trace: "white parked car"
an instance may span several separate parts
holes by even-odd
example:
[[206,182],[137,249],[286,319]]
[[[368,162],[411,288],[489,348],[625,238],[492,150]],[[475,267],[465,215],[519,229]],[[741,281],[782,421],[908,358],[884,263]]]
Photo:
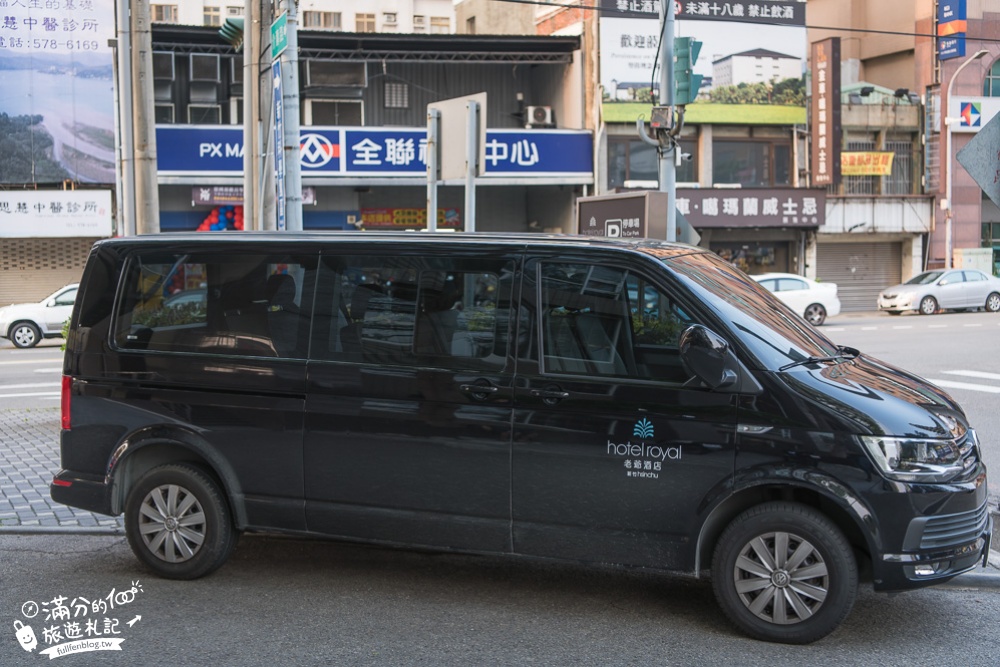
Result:
[[828,317],[836,316],[840,313],[841,305],[837,292],[837,285],[833,283],[817,282],[799,275],[783,273],[769,273],[750,276],[764,287],[774,293],[776,297],[815,326],[821,326]]
[[878,297],[878,309],[894,316],[908,310],[915,310],[926,316],[945,309],[963,310],[983,308],[989,312],[1000,312],[1000,279],[972,269],[929,270],[917,275],[904,283],[884,289]]
[[15,304],[0,308],[0,337],[9,339],[17,348],[27,348],[34,347],[44,338],[61,337],[63,324],[70,317],[77,293],[78,284],[70,284],[56,291],[38,303]]

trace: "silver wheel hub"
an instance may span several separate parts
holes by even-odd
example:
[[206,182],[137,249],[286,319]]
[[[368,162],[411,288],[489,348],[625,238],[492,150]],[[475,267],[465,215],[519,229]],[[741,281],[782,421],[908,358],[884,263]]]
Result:
[[191,559],[197,554],[205,540],[207,527],[205,513],[199,501],[189,490],[174,484],[165,484],[152,489],[143,500],[139,510],[138,523],[139,532],[144,543],[151,553],[161,560],[170,563],[181,563]]
[[826,599],[830,585],[830,577],[827,565],[821,553],[806,539],[789,532],[773,532],[760,535],[747,543],[738,555],[733,571],[734,586],[739,598],[751,613],[770,624],[790,625],[810,619],[822,606]]

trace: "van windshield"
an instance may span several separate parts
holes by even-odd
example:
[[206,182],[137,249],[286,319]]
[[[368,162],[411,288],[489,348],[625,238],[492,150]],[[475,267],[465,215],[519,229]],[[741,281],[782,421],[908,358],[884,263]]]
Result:
[[730,332],[717,332],[725,337],[730,334],[738,338],[756,359],[762,369],[777,371],[786,365],[813,357],[826,357],[837,353],[837,346],[746,275],[713,253],[697,253],[664,260],[664,264],[673,270],[680,279],[705,305],[716,313],[730,328]]

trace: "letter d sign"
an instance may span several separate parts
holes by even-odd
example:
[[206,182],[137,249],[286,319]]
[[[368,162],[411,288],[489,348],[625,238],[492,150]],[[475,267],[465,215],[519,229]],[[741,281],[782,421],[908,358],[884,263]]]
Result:
[[24,650],[30,652],[37,646],[37,640],[35,634],[30,626],[24,626],[20,620],[14,620],[14,626],[16,630],[16,638]]
[[605,221],[606,229],[606,237],[611,238],[616,238],[621,237],[621,219],[615,219]]

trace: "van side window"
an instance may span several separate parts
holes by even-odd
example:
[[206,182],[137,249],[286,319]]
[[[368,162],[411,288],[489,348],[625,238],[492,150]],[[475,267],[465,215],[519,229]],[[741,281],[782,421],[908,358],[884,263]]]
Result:
[[501,289],[502,275],[474,268],[474,262],[436,258],[398,258],[378,259],[327,257],[322,260],[315,326],[313,358],[370,364],[423,365],[463,368],[498,366],[503,365],[506,348],[511,271],[507,272],[505,287]]
[[544,372],[625,377],[648,380],[684,381],[688,378],[679,361],[678,342],[681,333],[692,321],[670,296],[641,276],[623,269],[584,264],[542,263],[540,270],[540,317]]
[[315,258],[280,255],[258,255],[221,253],[194,255],[166,255],[161,253],[133,257],[127,269],[124,290],[116,312],[115,344],[122,348],[154,351],[277,357],[304,359],[307,355],[310,296],[315,277]]

